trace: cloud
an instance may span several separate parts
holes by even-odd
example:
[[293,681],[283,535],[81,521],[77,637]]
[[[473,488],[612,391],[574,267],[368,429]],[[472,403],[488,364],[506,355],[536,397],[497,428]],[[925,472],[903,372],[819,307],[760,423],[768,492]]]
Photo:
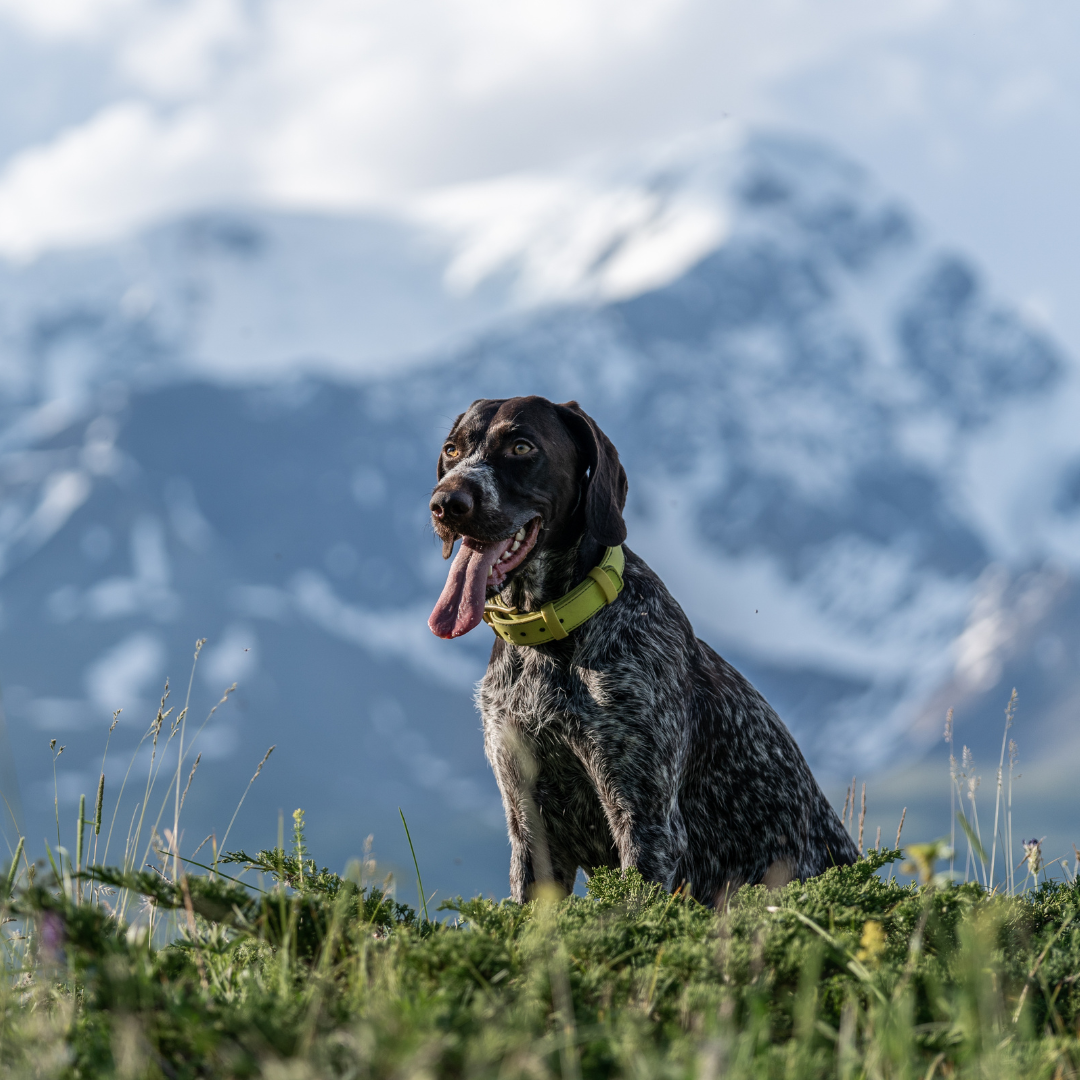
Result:
[[41,546],[61,529],[71,515],[90,495],[91,483],[86,474],[74,469],[49,475],[44,485],[40,502],[26,522],[23,540],[32,550]]
[[[719,125],[778,125],[827,138],[870,167],[953,242],[979,256],[1004,293],[1044,296],[1057,335],[1080,352],[1080,312],[1069,300],[1080,287],[1080,222],[1073,210],[1080,173],[1080,114],[1073,108],[1080,86],[1073,45],[1080,26],[1080,8],[1005,0],[898,0],[890,5],[841,0],[469,0],[0,0],[0,104],[0,169],[0,256],[29,258],[48,248],[110,240],[153,220],[211,206],[262,206],[347,213],[370,208],[414,208],[418,195],[508,176],[533,180],[575,170]],[[658,254],[675,266],[692,248],[698,225],[683,212],[596,288],[601,295],[621,295],[648,284]],[[470,258],[489,255],[506,215],[469,231]],[[465,259],[458,282],[477,277]]]
[[82,600],[62,589],[49,600],[55,617],[74,617],[80,612],[93,619],[105,621],[122,618],[141,613],[162,622],[170,621],[180,612],[181,600],[170,587],[171,571],[164,530],[160,521],[153,516],[142,516],[134,522],[131,532],[132,576],[106,578],[88,588]]
[[88,666],[85,673],[85,681],[88,697],[106,715],[119,708],[130,710],[137,707],[149,691],[149,687],[161,674],[165,658],[164,645],[157,636],[143,632],[137,632],[120,642]]
[[17,257],[31,255],[44,247],[94,242],[115,236],[165,213],[199,202],[201,198],[226,199],[231,186],[212,164],[212,151],[220,139],[209,117],[195,110],[164,121],[143,101],[127,101],[108,106],[83,125],[62,132],[48,144],[27,149],[13,158],[0,177],[0,251]]
[[144,0],[33,0],[32,4],[19,0],[0,0],[0,13],[31,33],[46,39],[82,39],[95,37],[111,22],[138,9]]
[[231,63],[235,64],[253,28],[251,20],[245,18],[239,0],[190,0],[186,3],[143,5],[152,9],[134,23],[134,31],[126,35],[118,52],[118,65],[121,71],[139,87],[158,98],[179,99],[212,91],[216,79]]
[[11,157],[0,171],[0,252],[28,256],[48,246],[103,240],[166,214],[207,204],[239,201],[348,210],[431,188],[521,170],[540,169],[600,150],[620,149],[718,121],[728,112],[753,119],[770,115],[769,91],[779,81],[835,55],[934,18],[942,4],[916,0],[882,9],[851,0],[814,4],[767,0],[749,7],[730,0],[454,0],[270,0],[246,5],[235,0],[0,0],[0,14],[46,41],[39,63],[61,63],[58,42],[77,40],[111,68],[118,91],[112,101]]

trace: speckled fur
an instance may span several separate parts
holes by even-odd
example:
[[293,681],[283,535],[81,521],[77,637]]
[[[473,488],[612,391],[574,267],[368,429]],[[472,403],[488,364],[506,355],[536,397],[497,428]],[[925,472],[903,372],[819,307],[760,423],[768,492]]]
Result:
[[[513,646],[497,638],[477,695],[487,752],[502,794],[512,849],[510,879],[512,898],[523,902],[548,871],[561,889],[571,891],[578,868],[636,866],[643,876],[673,890],[683,884],[701,901],[715,905],[744,883],[784,884],[857,859],[857,849],[818,786],[792,736],[772,708],[748,681],[696,636],[683,611],[654,572],[628,548],[622,595],[563,641],[537,646]],[[540,550],[502,590],[503,600],[530,611],[568,591],[599,561],[603,548],[582,524],[580,534],[565,545]]]

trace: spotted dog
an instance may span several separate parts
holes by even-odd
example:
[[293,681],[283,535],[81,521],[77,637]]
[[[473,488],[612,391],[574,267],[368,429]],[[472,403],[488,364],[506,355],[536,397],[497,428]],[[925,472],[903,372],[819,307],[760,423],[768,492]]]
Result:
[[812,775],[795,741],[773,709],[739,672],[696,637],[685,613],[646,563],[623,545],[627,477],[612,443],[575,401],[557,405],[539,396],[477,401],[455,421],[442,449],[429,510],[446,559],[461,542],[428,625],[439,638],[458,638],[486,619],[499,632],[478,695],[487,755],[502,792],[512,850],[510,880],[512,898],[523,903],[547,877],[569,893],[579,868],[636,866],[643,876],[671,890],[683,886],[704,903],[718,904],[745,882],[779,886],[855,860],[859,852]]

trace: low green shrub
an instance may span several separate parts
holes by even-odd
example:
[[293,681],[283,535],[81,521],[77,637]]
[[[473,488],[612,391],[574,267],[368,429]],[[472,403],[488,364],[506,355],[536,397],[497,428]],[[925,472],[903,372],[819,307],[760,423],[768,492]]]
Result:
[[[983,879],[958,885],[935,867],[952,852],[943,842],[906,848],[921,884],[901,884],[886,872],[901,850],[870,850],[860,862],[778,890],[744,886],[720,912],[644,881],[636,871],[597,871],[584,897],[540,898],[526,905],[477,899],[444,901],[435,920],[397,901],[368,858],[341,876],[317,865],[307,852],[302,811],[295,812],[292,853],[285,852],[283,822],[275,850],[222,853],[213,834],[185,858],[170,848],[201,757],[194,752],[200,734],[235,688],[229,688],[192,735],[187,724],[194,667],[184,706],[174,716],[167,683],[155,716],[136,746],[109,819],[104,811],[105,759],[91,819],[80,799],[73,854],[60,847],[59,798],[55,799],[58,847],[45,864],[30,864],[21,839],[0,882],[0,1069],[3,1077],[66,1080],[228,1078],[553,1078],[662,1077],[803,1078],[1074,1077],[1080,1062],[1080,887],[1065,866],[1066,883],[1048,881],[1038,840],[1022,844],[1028,872],[1018,886],[1011,854],[998,874],[979,837],[971,754],[953,755],[951,712],[946,724],[952,797],[968,847],[965,872]],[[1014,692],[1006,710],[990,850],[1013,853],[1012,814]],[[137,788],[119,867],[109,864],[109,847],[135,760],[149,750],[147,780]],[[849,830],[855,828],[855,780],[843,810]],[[236,813],[274,750],[271,746],[248,782]]]
[[[636,872],[597,871],[586,896],[518,904],[477,899],[443,902],[439,921],[427,920],[356,875],[341,877],[281,849],[221,858],[228,874],[180,875],[91,867],[66,888],[63,878],[18,889],[6,904],[9,978],[0,998],[0,1064],[5,1076],[66,1077],[493,1077],[736,1076],[786,1077],[1067,1076],[1079,1064],[1080,975],[1079,888],[1051,881],[1022,896],[992,895],[976,884],[900,884],[879,872],[901,853],[873,850],[863,861],[775,891],[745,886],[722,913],[643,881]],[[231,879],[252,870],[262,875],[262,889]],[[130,907],[138,913],[129,923],[111,913]],[[141,904],[120,904],[124,891],[142,898]]]

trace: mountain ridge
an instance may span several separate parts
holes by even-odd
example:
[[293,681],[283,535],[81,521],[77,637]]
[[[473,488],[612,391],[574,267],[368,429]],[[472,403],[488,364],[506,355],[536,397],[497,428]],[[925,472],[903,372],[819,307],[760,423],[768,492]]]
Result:
[[[445,571],[425,515],[437,448],[450,420],[474,398],[534,393],[582,402],[615,441],[630,473],[629,544],[660,572],[703,636],[747,672],[779,708],[813,764],[826,778],[924,756],[947,705],[957,706],[957,737],[985,756],[994,740],[980,724],[989,700],[1014,678],[1034,715],[1026,746],[1049,755],[1079,694],[1070,659],[1080,647],[1075,548],[1080,519],[1069,500],[1080,444],[1065,422],[1078,384],[1072,360],[988,292],[969,262],[934,247],[912,215],[847,161],[807,142],[772,136],[719,147],[706,141],[616,172],[608,199],[599,173],[554,185],[517,217],[504,204],[485,226],[475,195],[373,223],[233,212],[190,217],[105,252],[79,253],[0,273],[1,549],[0,676],[32,834],[47,829],[52,793],[46,740],[59,732],[71,745],[58,769],[63,806],[97,780],[88,770],[113,707],[125,707],[117,748],[132,751],[168,672],[178,686],[195,637],[209,637],[195,696],[209,708],[233,678],[242,685],[208,729],[202,806],[192,814],[199,836],[228,816],[236,763],[257,760],[272,741],[288,752],[280,788],[254,788],[238,827],[271,831],[282,798],[304,805],[320,848],[346,857],[371,828],[404,866],[393,808],[416,808],[432,823],[425,844],[442,882],[465,891],[502,880],[502,825],[470,695],[489,644],[481,629],[452,645],[434,640],[423,625]],[[603,209],[591,233],[584,212],[540,245],[567,199],[586,189]],[[670,242],[665,273],[628,292],[634,254]],[[686,241],[685,224],[708,219],[702,251]]]

